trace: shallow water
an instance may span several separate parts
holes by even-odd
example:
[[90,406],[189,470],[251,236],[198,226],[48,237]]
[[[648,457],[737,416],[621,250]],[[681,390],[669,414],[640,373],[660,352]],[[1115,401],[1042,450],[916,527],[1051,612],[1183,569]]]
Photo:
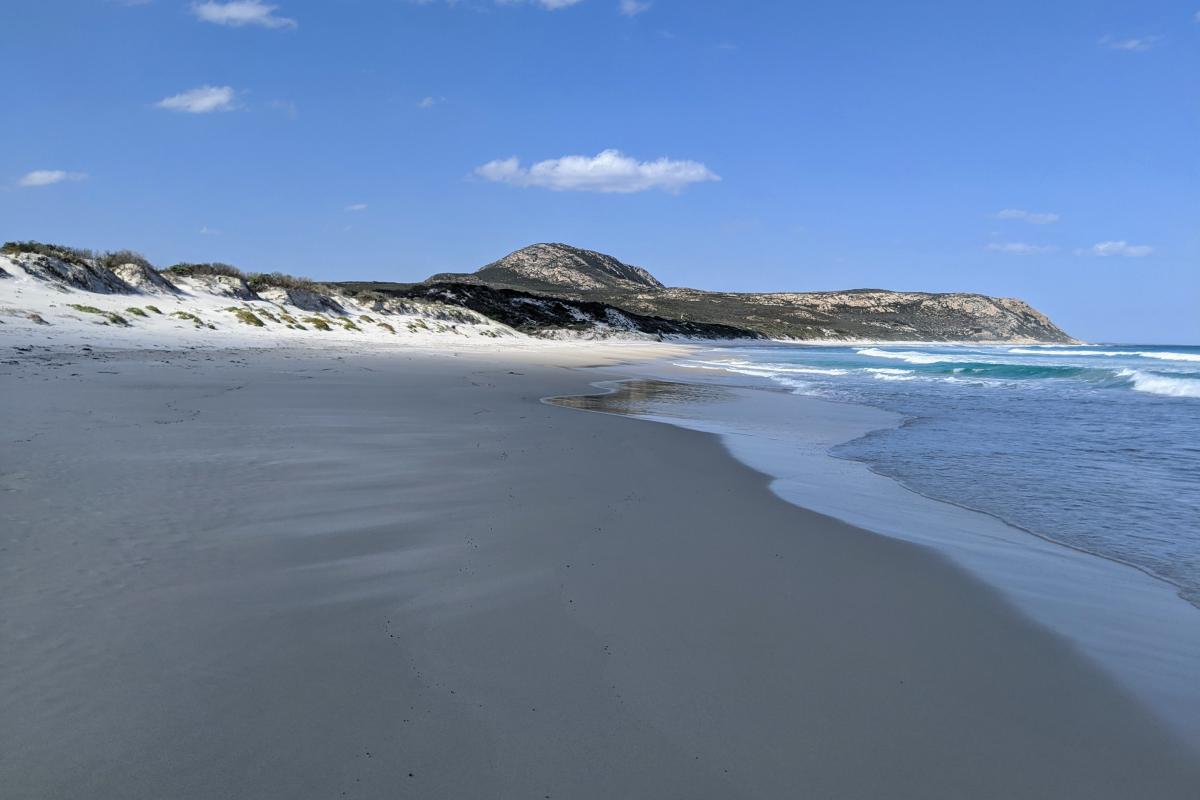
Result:
[[867,404],[904,415],[907,421],[897,429],[882,430],[835,448],[835,455],[856,459],[922,493],[996,515],[1008,522],[1061,543],[1137,566],[1178,586],[1185,600],[1200,606],[1200,348],[1148,346],[908,346],[780,346],[724,348],[678,362],[679,366],[720,370],[731,384],[781,386],[794,393]]

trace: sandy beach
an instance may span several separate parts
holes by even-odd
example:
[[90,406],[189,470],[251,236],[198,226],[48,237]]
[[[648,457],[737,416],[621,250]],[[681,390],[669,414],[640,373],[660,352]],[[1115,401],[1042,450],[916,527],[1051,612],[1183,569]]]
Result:
[[667,346],[582,344],[451,350],[273,349],[113,350],[62,344],[0,351],[0,530],[0,782],[5,798],[153,797],[360,798],[1195,797],[1200,759],[1130,695],[1064,640],[1029,620],[995,592],[925,547],[883,537],[787,503],[709,434],[542,403],[544,397],[593,392],[594,364],[615,379],[621,362],[662,355]]

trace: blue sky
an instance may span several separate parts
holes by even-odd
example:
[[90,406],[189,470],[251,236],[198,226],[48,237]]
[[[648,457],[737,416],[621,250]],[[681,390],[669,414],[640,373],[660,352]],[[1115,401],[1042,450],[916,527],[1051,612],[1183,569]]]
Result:
[[981,292],[1026,298],[1076,335],[1096,340],[1200,342],[1200,2],[708,2],[701,0],[427,0],[211,0],[42,0],[4,3],[5,67],[0,79],[0,237],[140,250],[157,263],[223,260],[253,271],[282,271],[324,279],[416,280],[438,271],[473,269],[531,242],[560,241],[600,250],[649,269],[668,284],[732,290],[793,290],[865,287]]

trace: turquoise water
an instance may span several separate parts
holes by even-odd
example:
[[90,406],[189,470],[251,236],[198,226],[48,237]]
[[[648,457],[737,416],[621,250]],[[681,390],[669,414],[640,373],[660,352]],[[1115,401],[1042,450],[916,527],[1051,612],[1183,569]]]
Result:
[[1182,597],[1200,607],[1200,346],[948,346],[910,345],[813,346],[775,345],[713,349],[679,364],[722,370],[730,383],[782,386],[791,392],[872,405],[903,414],[908,420],[899,429],[880,431],[836,448],[833,454],[860,461],[924,494],[987,512],[1049,539],[1136,566],[1176,585]]

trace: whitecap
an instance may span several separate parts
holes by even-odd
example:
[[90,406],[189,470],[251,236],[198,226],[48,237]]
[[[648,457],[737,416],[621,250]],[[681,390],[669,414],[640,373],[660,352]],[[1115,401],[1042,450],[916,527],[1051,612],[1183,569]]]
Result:
[[1200,380],[1174,377],[1128,369],[1123,369],[1116,374],[1120,377],[1126,378],[1131,382],[1133,390],[1166,396],[1177,397],[1200,398]]
[[876,348],[866,348],[856,350],[856,354],[871,357],[900,360],[913,364],[959,363],[973,361],[979,358],[966,358],[948,355],[926,353],[919,351],[889,351]]

